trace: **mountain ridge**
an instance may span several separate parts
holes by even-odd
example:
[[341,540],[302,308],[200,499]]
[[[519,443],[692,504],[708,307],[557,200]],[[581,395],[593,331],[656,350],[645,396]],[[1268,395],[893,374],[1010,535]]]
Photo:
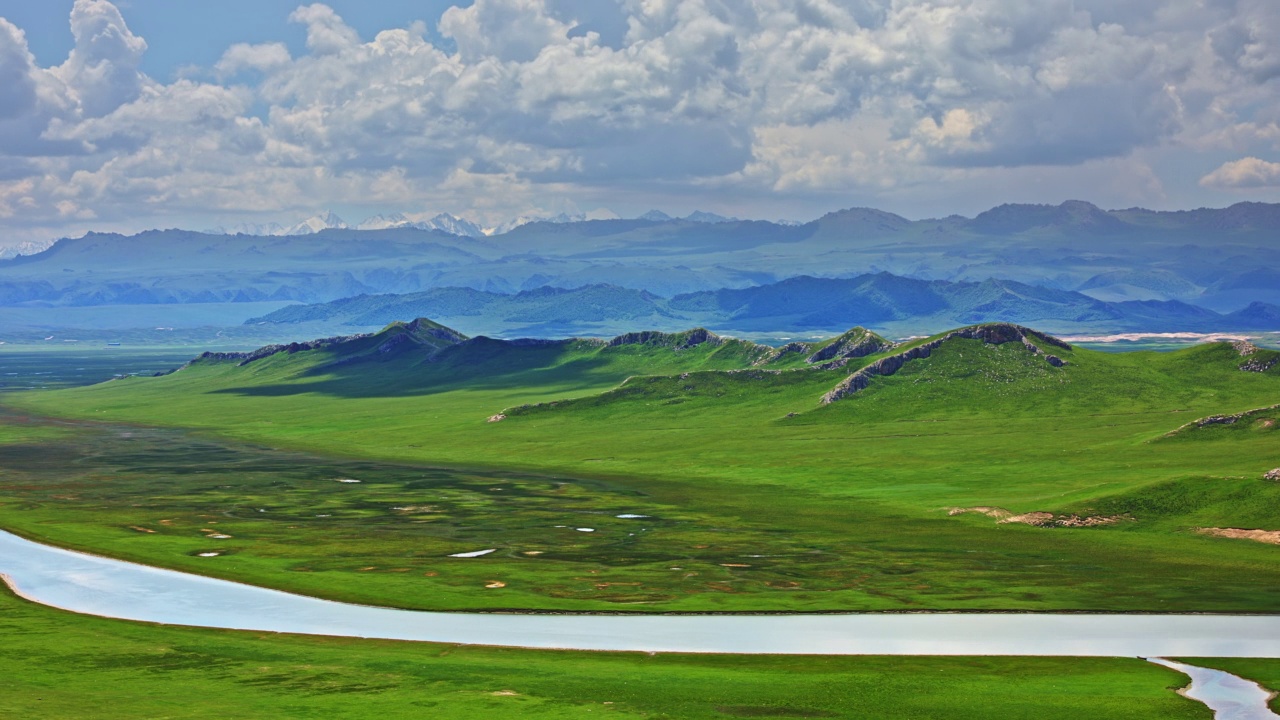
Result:
[[[150,231],[129,236],[101,232],[59,241],[45,251],[0,262],[0,305],[32,307],[267,301],[325,302],[355,295],[418,292],[434,288],[461,287],[508,294],[545,286],[572,288],[605,282],[665,297],[769,285],[789,278],[883,273],[926,281],[1007,283],[1003,288],[986,288],[995,304],[1029,300],[1012,282],[1043,290],[1079,291],[1103,302],[1174,300],[1229,314],[1256,301],[1280,305],[1280,250],[1275,241],[1280,205],[1242,203],[1223,209],[1165,212],[1136,209],[1107,212],[1087,203],[1072,201],[1056,205],[1003,205],[972,217],[913,220],[867,207],[840,210],[799,226],[754,220],[625,219],[529,222],[502,234],[483,237],[456,228],[424,229],[389,216],[375,222],[381,229],[326,228],[301,236],[213,235],[176,230]],[[808,324],[840,325],[842,314],[818,307]],[[316,223],[337,225],[341,219],[326,216]]]
[[850,326],[927,319],[935,324],[997,322],[1056,322],[1143,331],[1272,329],[1280,324],[1280,307],[1260,302],[1228,315],[1177,301],[1102,302],[1080,293],[991,279],[979,283],[920,280],[879,273],[840,279],[803,276],[756,287],[701,292],[667,297],[607,284],[586,285],[571,289],[543,287],[510,295],[464,288],[438,288],[414,294],[361,295],[328,303],[287,307],[249,320],[245,324],[292,324],[323,321],[355,326],[382,325],[398,317],[423,315],[454,320],[483,316],[499,318],[514,328],[535,331],[539,322],[549,330],[615,321],[668,321],[667,328],[685,320],[723,329],[787,331],[836,329]]

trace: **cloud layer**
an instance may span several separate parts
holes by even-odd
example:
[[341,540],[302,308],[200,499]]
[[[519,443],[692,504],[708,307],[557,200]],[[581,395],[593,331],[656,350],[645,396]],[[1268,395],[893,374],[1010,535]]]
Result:
[[[300,5],[288,18],[306,30],[306,52],[294,58],[284,44],[232,45],[215,66],[166,85],[138,72],[146,44],[108,0],[76,0],[69,22],[76,46],[61,66],[38,67],[21,29],[0,18],[0,216],[11,227],[61,228],[80,224],[310,211],[334,203],[464,212],[494,220],[567,202],[627,207],[693,196],[713,209],[763,201],[802,212],[868,199],[895,207],[978,203],[972,189],[1025,191],[1027,177],[1038,177],[1043,201],[1056,201],[1112,178],[1099,202],[1162,204],[1195,191],[1276,187],[1280,112],[1280,8],[1269,0],[930,0],[909,3],[892,0],[621,0],[592,8],[627,31],[610,39],[586,30],[555,0],[483,0],[447,10],[437,21],[448,48],[426,41],[425,26],[391,29],[365,40],[325,4]],[[1024,198],[993,195],[985,203]]]

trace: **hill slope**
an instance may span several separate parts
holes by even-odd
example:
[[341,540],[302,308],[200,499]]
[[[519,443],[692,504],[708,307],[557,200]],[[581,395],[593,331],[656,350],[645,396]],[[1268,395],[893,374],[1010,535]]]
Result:
[[[1273,416],[1249,412],[1280,400],[1277,354],[1219,342],[1167,353],[1103,353],[1066,345],[1043,333],[1007,324],[965,327],[896,347],[860,328],[822,343],[768,347],[703,331],[626,333],[612,339],[508,340],[464,338],[425,320],[370,334],[277,348],[248,356],[208,356],[164,377],[122,379],[86,388],[5,396],[25,414],[0,417],[0,525],[81,548],[339,599],[433,609],[804,611],[959,609],[1014,610],[1273,611],[1279,574],[1273,547],[1236,533],[1217,536],[1196,528],[1275,531],[1280,486],[1263,477],[1277,465],[1273,434],[1259,430]],[[1243,431],[1165,435],[1191,422],[1214,415],[1249,417]],[[823,398],[860,375],[868,380],[857,391],[824,405]],[[93,420],[36,427],[31,412]],[[202,558],[211,545],[227,557]],[[450,556],[489,549],[484,558]]]

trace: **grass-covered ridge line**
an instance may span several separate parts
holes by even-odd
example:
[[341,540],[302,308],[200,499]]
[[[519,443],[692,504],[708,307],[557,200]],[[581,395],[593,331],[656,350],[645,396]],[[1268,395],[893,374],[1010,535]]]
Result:
[[1019,342],[1030,354],[1038,356],[1044,354],[1046,362],[1055,367],[1061,367],[1067,362],[1055,355],[1044,353],[1032,339],[1069,352],[1072,346],[1048,335],[1035,336],[1029,329],[1011,324],[998,323],[959,329],[937,338],[914,344],[898,353],[884,357],[852,374],[822,398],[822,404],[829,404],[868,387],[873,377],[893,375],[910,361],[926,358],[948,341],[959,338],[980,340],[990,345],[1001,345],[1012,342]]
[[[7,395],[4,402],[23,412],[77,419],[66,433],[8,433],[16,442],[0,445],[0,525],[38,539],[150,563],[351,601],[421,608],[652,612],[947,610],[1275,612],[1280,570],[1273,545],[1197,533],[1204,527],[1276,530],[1277,484],[1261,478],[1278,464],[1270,433],[1151,442],[1195,419],[1268,407],[1280,400],[1277,375],[1242,370],[1240,350],[1222,342],[1171,352],[1108,353],[1056,346],[1044,335],[1020,328],[1006,343],[946,334],[894,348],[862,330],[829,341],[772,348],[705,332],[629,334],[615,340],[506,341],[480,337],[429,347],[407,340],[378,352],[403,325],[378,336],[273,354],[254,360],[208,358],[164,377],[127,379],[74,390]],[[821,397],[862,367],[941,338],[945,341],[841,401],[822,405]],[[1004,522],[982,513],[947,514],[952,508],[1050,514],[1051,528]],[[1073,517],[1125,516],[1124,522],[1089,526],[1055,522]],[[145,441],[127,424],[184,428]],[[450,553],[495,548],[483,558],[447,560]],[[229,553],[210,562],[197,556],[212,543]],[[211,542],[205,527],[233,537]],[[498,423],[485,420],[527,404]],[[262,445],[297,454],[277,458]]]

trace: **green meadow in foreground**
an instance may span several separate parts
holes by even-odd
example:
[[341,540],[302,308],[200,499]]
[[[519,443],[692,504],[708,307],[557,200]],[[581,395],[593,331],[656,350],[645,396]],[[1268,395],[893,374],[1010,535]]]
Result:
[[1209,709],[1172,692],[1188,682],[1185,676],[1137,659],[748,656],[553,652],[219,631],[149,625],[81,616],[31,604],[0,591],[0,716],[20,718],[333,718],[445,717],[450,718],[689,718],[784,717],[940,720],[1045,718],[1209,719]]
[[[1244,413],[1280,403],[1276,352],[1212,343],[1173,352],[1105,353],[1070,347],[1013,325],[984,326],[895,347],[861,329],[824,343],[770,348],[705,333],[635,333],[610,341],[470,341],[427,320],[352,339],[281,347],[247,356],[209,355],[166,377],[124,379],[91,387],[5,396],[11,411],[0,418],[0,526],[40,540],[159,565],[339,599],[425,609],[514,609],[640,612],[929,610],[1276,611],[1280,568],[1276,546],[1201,530],[1280,530],[1280,485],[1262,477],[1280,462],[1273,410],[1200,425],[1198,418]],[[853,391],[825,404],[839,386]],[[482,558],[448,556],[489,549]]]

